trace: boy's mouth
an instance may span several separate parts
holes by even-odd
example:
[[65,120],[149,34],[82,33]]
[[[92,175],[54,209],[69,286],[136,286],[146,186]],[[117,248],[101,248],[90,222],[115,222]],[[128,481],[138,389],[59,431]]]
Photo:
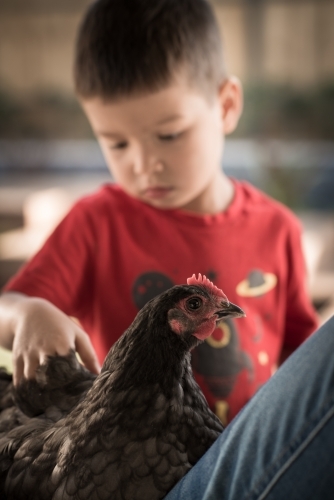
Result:
[[146,188],[143,192],[143,193],[146,198],[153,199],[158,199],[163,198],[169,194],[172,190],[174,188],[169,187],[157,186],[153,186]]

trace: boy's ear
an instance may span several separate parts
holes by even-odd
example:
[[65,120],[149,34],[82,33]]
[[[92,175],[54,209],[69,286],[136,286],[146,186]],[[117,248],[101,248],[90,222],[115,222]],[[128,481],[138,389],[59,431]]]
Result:
[[223,125],[223,129],[225,134],[229,134],[233,132],[236,128],[243,109],[243,95],[242,86],[240,81],[237,77],[231,76],[226,79],[222,84],[219,90],[219,96],[222,113]]

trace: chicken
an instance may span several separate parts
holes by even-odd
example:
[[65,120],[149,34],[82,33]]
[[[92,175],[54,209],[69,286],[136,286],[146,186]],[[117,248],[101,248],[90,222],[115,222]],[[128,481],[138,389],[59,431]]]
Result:
[[[75,499],[108,500],[154,500],[163,498],[179,479],[183,477],[211,445],[223,430],[221,423],[208,407],[206,401],[193,377],[190,362],[190,350],[213,332],[217,322],[226,317],[240,317],[245,315],[239,307],[229,302],[225,295],[205,277],[193,275],[185,285],[175,286],[148,302],[139,312],[131,325],[108,353],[99,376],[93,381],[80,382],[83,391],[76,394],[78,402],[66,416],[50,418],[45,409],[52,407],[52,397],[45,396],[40,415],[33,417],[25,416],[24,421],[0,436],[0,462],[1,480],[0,493],[7,499],[61,500]],[[92,386],[86,393],[85,383]]]

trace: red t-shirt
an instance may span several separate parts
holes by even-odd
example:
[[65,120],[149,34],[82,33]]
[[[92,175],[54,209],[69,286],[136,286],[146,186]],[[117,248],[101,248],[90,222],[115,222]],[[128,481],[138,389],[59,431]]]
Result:
[[301,249],[299,222],[291,212],[247,183],[235,181],[235,196],[227,210],[216,215],[197,215],[178,210],[159,210],[131,197],[116,185],[106,185],[96,192],[78,201],[40,250],[5,287],[7,291],[11,290],[47,299],[68,315],[76,317],[90,337],[101,363],[112,345],[130,324],[138,311],[149,299],[175,284],[182,284],[194,273],[203,273],[227,294],[229,299],[243,308],[248,317],[225,322],[206,341],[193,351],[193,366],[196,377],[210,405],[224,421],[230,420],[271,375],[283,345],[292,348],[299,346],[316,328],[317,320],[306,291],[304,262]]

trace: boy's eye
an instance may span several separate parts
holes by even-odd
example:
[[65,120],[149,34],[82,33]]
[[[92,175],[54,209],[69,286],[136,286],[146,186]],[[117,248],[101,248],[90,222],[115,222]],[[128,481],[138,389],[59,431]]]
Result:
[[172,134],[167,134],[159,135],[159,139],[165,141],[172,141],[180,137],[181,135],[181,133],[179,131],[178,133]]
[[109,146],[111,150],[112,149],[114,150],[119,149],[125,149],[127,147],[127,143],[126,141],[122,141],[117,143],[116,143]]

